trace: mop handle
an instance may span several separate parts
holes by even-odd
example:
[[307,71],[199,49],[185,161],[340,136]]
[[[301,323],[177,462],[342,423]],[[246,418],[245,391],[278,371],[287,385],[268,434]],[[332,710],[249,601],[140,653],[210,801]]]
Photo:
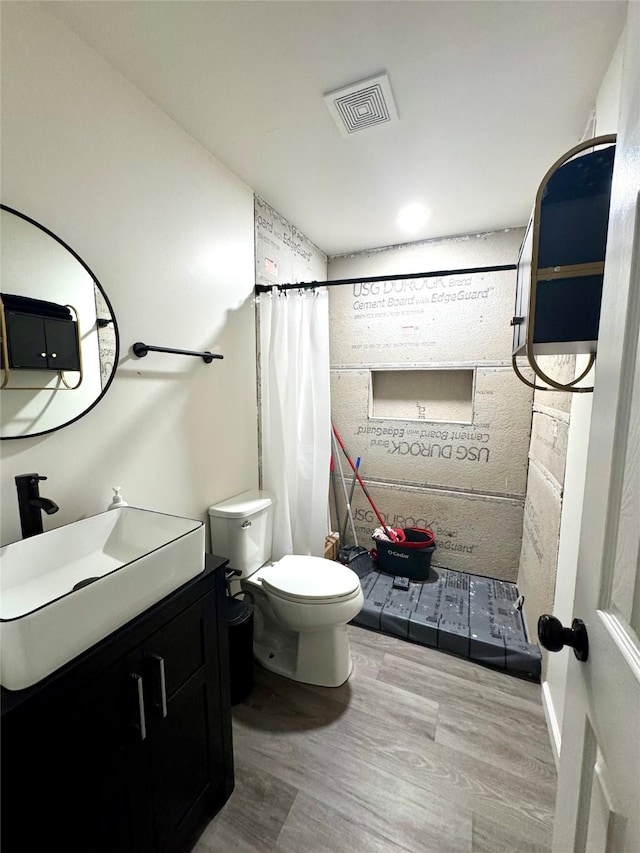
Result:
[[[360,457],[358,457],[356,461],[356,466],[354,470],[354,476],[353,476],[349,495],[348,502],[349,511],[351,512],[351,504],[353,499],[353,495],[355,490],[356,480],[356,476],[358,469],[360,465]],[[344,541],[344,537],[346,533],[347,522],[348,520],[348,515],[345,519],[343,531],[342,530],[341,542]],[[356,539],[355,545],[358,544]]]
[[[332,486],[336,521],[336,530],[339,531],[340,527],[340,523],[338,507],[338,495],[336,483],[336,475],[333,451],[330,458],[330,477]],[[329,522],[330,520],[330,512],[329,514]]]
[[346,525],[347,521],[350,521],[351,527],[355,542],[357,543],[357,536],[349,502],[347,492],[342,465],[338,454],[335,436],[332,433],[332,437],[337,465],[339,470],[341,483],[344,495],[344,498],[346,506],[345,531],[346,533]]
[[358,456],[356,460],[354,471],[354,475],[352,481],[349,496],[349,504],[351,505],[353,498],[354,493],[357,480],[358,472],[360,466],[361,458]]
[[393,530],[387,526],[383,518],[377,508],[362,479],[359,474],[341,438],[334,425],[332,423],[332,430],[335,437],[356,476],[356,478],[361,487],[385,533],[389,536],[390,540],[396,542],[398,538]]

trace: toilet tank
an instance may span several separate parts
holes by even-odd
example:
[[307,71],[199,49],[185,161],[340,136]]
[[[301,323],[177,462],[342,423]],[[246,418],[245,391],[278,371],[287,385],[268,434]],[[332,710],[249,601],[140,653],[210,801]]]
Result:
[[211,545],[213,553],[229,559],[229,567],[242,571],[242,577],[246,577],[268,562],[271,556],[272,534],[272,498],[266,491],[252,490],[242,493],[209,507]]

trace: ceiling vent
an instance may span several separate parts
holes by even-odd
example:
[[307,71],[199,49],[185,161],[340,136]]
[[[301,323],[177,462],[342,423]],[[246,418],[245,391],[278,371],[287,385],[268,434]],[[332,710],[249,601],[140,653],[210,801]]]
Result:
[[350,85],[326,94],[324,99],[342,135],[346,137],[358,131],[397,121],[398,117],[387,74],[382,74]]

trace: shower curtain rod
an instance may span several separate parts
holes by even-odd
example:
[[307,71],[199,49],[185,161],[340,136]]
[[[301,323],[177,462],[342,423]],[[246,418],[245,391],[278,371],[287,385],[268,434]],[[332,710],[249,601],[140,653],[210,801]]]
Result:
[[280,290],[301,289],[309,289],[321,286],[327,286],[384,281],[393,281],[410,279],[439,277],[484,272],[513,271],[517,269],[516,264],[475,267],[404,274],[361,277],[330,280],[268,285],[255,284],[255,294],[267,293],[274,287]]

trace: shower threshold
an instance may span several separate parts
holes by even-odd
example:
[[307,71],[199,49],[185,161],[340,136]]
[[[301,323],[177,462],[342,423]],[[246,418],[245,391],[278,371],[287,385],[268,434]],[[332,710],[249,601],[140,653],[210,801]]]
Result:
[[422,645],[440,649],[516,676],[539,682],[541,673],[541,653],[538,645],[529,642],[521,611],[516,606],[519,594],[515,584],[493,578],[432,566],[427,581],[417,582],[378,571],[368,553],[362,553],[349,562],[349,566],[359,575],[365,599],[363,608],[351,623]]

